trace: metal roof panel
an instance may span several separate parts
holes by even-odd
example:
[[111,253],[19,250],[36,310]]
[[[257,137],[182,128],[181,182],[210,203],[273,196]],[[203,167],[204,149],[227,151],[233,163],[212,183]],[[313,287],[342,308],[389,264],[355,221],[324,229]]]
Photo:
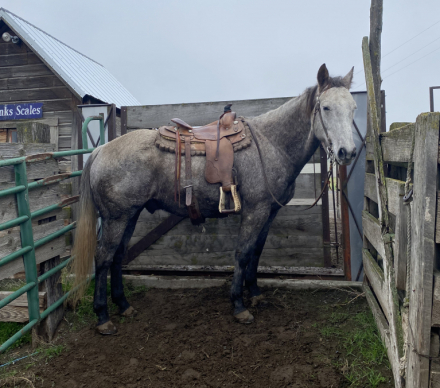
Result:
[[113,103],[118,107],[136,105],[140,105],[139,101],[105,68],[100,64],[72,48],[16,15],[3,8],[0,8],[0,19],[4,20],[20,37],[26,43],[40,56],[51,69],[58,75],[82,98],[87,95],[91,96],[107,103]]

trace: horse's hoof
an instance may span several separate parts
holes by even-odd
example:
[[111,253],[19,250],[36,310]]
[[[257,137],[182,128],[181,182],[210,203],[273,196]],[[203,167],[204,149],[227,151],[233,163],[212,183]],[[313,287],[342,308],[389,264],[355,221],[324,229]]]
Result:
[[239,323],[244,324],[249,324],[253,322],[254,320],[254,318],[252,314],[247,310],[246,310],[234,315],[234,317]]
[[123,317],[133,317],[137,315],[137,311],[131,306],[130,306],[123,312],[119,314]]
[[106,323],[99,325],[96,328],[96,330],[99,334],[104,335],[111,335],[117,333],[117,329],[115,325],[110,321],[107,321]]
[[265,295],[261,294],[260,295],[252,297],[251,300],[251,306],[254,307],[255,307],[264,300],[264,296]]

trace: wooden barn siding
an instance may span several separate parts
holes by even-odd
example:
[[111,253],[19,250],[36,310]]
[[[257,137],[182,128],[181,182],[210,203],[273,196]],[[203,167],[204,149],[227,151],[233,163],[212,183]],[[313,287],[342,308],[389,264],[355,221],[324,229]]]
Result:
[[[33,51],[22,42],[17,45],[0,40],[0,104],[27,102],[43,102],[43,118],[35,120],[47,123],[58,132],[58,151],[71,150],[71,141],[73,116],[72,109],[81,102],[52,71],[49,67],[44,64]],[[60,161],[60,171],[71,171],[70,157]],[[19,120],[12,121],[0,121],[2,127],[14,128]],[[0,34],[7,31],[15,35],[2,21],[0,27]]]
[[[234,265],[234,254],[240,222],[240,215],[236,215],[221,219],[208,219],[204,226],[193,226],[188,218],[183,221],[165,235],[128,265],[125,269],[140,270],[152,265],[195,265],[199,266],[210,265]],[[260,265],[269,266],[283,266],[318,267],[324,265],[322,206],[317,206],[312,209],[304,211],[307,206],[287,206],[281,209],[270,230],[268,238],[260,260]],[[127,131],[146,130],[164,125],[172,125],[171,118],[178,117],[194,126],[199,126],[216,120],[223,111],[223,107],[229,103],[233,103],[232,109],[239,116],[255,116],[276,108],[291,98],[279,98],[275,99],[266,99],[187,104],[160,105],[127,107]],[[292,204],[304,202],[311,204],[321,191],[320,160],[319,148],[297,179],[295,196]],[[151,216],[145,209],[141,214],[129,246],[132,246],[167,217],[169,213],[158,211]]]

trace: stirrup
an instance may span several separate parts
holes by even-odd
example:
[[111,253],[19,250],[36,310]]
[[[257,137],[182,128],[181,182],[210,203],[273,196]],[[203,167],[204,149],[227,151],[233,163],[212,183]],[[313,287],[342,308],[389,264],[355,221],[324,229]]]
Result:
[[220,188],[220,195],[219,208],[219,212],[224,214],[227,213],[238,213],[241,209],[241,204],[236,185],[231,185],[231,195],[234,205],[234,209],[227,209],[225,208],[226,200],[226,195],[222,188],[221,186]]

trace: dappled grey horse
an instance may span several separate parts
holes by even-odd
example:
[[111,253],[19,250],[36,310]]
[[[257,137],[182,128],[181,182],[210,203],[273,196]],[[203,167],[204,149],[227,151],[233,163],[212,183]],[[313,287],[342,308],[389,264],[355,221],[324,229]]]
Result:
[[[252,129],[260,147],[261,160],[254,140],[249,147],[235,154],[234,165],[240,187],[240,195],[242,200],[241,223],[235,255],[235,267],[231,290],[231,300],[234,306],[234,316],[241,323],[250,323],[254,319],[243,303],[243,287],[247,286],[253,305],[263,297],[257,283],[257,268],[270,226],[281,206],[288,203],[294,196],[296,178],[322,142],[330,158],[341,164],[349,164],[356,153],[352,135],[352,124],[356,104],[349,91],[353,75],[353,69],[344,77],[330,77],[325,64],[320,67],[317,77],[318,84],[276,109],[259,116],[245,119]],[[92,271],[93,258],[95,257],[95,282],[94,310],[98,317],[97,330],[103,334],[116,333],[116,328],[109,319],[106,287],[108,268],[111,272],[111,297],[123,316],[130,316],[136,312],[125,299],[122,282],[121,263],[141,211],[146,208],[152,214],[157,208],[181,216],[187,216],[187,209],[174,201],[174,177],[175,155],[161,151],[155,145],[157,131],[137,130],[116,139],[96,149],[86,163],[81,181],[80,216],[76,233],[74,269],[77,285]],[[201,213],[206,217],[215,218],[220,216],[218,208],[219,184],[210,184],[204,179],[205,157],[193,156],[192,161],[193,185]],[[97,210],[102,221],[102,237],[96,250],[96,224]],[[263,164],[267,177],[267,182],[264,178]]]

